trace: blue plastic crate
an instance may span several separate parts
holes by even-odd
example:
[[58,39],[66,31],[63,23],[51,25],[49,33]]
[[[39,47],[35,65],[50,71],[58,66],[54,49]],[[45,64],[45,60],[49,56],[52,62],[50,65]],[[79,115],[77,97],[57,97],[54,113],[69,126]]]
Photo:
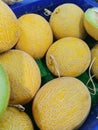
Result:
[[[23,0],[22,2],[14,4],[15,5],[10,6],[12,10],[13,10],[17,17],[19,17],[24,14],[27,13],[35,13],[39,14],[44,17],[48,20],[49,20],[49,16],[46,16],[44,12],[45,7],[46,8],[50,10],[51,11],[53,11],[57,6],[62,4],[65,3],[72,3],[76,4],[81,7],[84,11],[88,8],[93,7],[98,7],[98,2],[97,2],[94,0]],[[98,105],[96,104],[91,110],[89,115],[87,119],[79,130],[98,130]],[[43,61],[38,60],[37,62],[42,70],[42,77],[46,83],[49,79],[50,81],[53,77],[51,73],[47,70],[46,66],[45,66]],[[32,104],[29,104],[26,106],[29,110],[28,115],[31,111],[30,106]],[[35,130],[39,130],[36,125],[35,126]],[[32,116],[30,116],[32,120]],[[84,74],[82,77],[83,78]],[[98,88],[98,83],[97,86]],[[81,77],[80,78],[81,80]]]
[[31,13],[31,12],[40,14],[41,15],[45,17],[46,18],[47,18],[44,14],[44,8],[46,8],[52,11],[54,10],[54,8],[61,4],[66,3],[73,3],[78,5],[84,10],[85,10],[90,7],[94,6],[98,6],[98,3],[96,2],[93,1],[95,0],[23,0],[22,2],[18,3],[15,4],[11,6],[12,9],[16,15],[18,17],[26,13]]

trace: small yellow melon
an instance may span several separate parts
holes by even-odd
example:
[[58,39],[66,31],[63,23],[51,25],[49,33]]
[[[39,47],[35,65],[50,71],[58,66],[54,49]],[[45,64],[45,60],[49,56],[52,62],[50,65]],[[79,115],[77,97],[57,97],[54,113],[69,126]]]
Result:
[[15,45],[19,38],[19,29],[18,25],[17,21],[18,22],[16,17],[12,10],[10,9],[8,5],[7,5],[3,2],[1,1],[3,0],[0,0],[0,53],[6,51],[10,49]]
[[53,40],[53,36],[52,31],[48,22],[41,16],[37,14],[25,14],[21,16],[18,20],[18,21],[20,28],[20,33],[21,35],[19,40],[16,46],[17,49],[23,50],[30,54],[31,55],[35,58],[42,58],[45,54],[50,45],[52,44]]
[[11,89],[10,103],[13,104],[25,104],[31,100],[34,96],[38,89],[39,89],[41,81],[41,76],[39,68],[37,64],[33,58],[27,53],[23,51],[19,50],[17,50],[13,49],[1,54],[0,57],[0,62],[3,66],[9,77]]
[[92,73],[96,78],[97,80],[98,78],[98,44],[97,44],[92,48],[91,52],[92,62],[93,60],[92,68],[91,71],[92,69]]
[[57,38],[55,39],[61,39],[59,38],[67,37],[72,36],[70,37],[75,37],[79,38],[84,39],[85,35],[86,37],[86,32],[84,27],[83,20],[84,11],[78,6],[74,4],[70,3],[65,3],[67,4],[63,4],[56,7],[52,14],[50,18],[50,21],[49,22],[52,29],[55,37]]
[[75,78],[71,77],[59,77],[61,78],[57,78],[50,81],[40,88],[34,99],[33,105],[32,106],[32,110],[34,118],[38,126],[41,130],[69,130],[78,129],[78,128],[85,120],[89,112],[91,105],[91,99],[90,94],[86,86],[79,80]]
[[75,77],[80,75],[84,72],[85,72],[89,65],[91,60],[91,53],[89,48],[87,44],[82,40],[78,38],[72,37],[66,37],[61,39],[60,39],[55,42],[50,47],[47,52],[46,57],[46,62],[47,66],[52,73],[57,76],[71,76]]
[[3,115],[0,119],[0,130],[34,130],[33,124],[30,118],[25,112],[21,111],[16,108],[12,107],[8,107]]

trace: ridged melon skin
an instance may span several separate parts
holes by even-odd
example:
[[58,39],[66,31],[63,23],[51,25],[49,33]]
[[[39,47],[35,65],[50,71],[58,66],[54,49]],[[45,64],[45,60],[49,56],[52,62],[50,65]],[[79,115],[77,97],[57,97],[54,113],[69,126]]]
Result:
[[41,76],[39,68],[36,62],[35,61],[29,54],[25,52],[20,50],[13,49],[1,54],[0,57],[0,62],[3,66],[9,77],[10,82],[11,90],[10,100],[9,103],[14,104],[25,104],[31,100],[32,99],[39,88],[41,83]]
[[80,7],[75,4],[71,3],[67,3],[60,5],[57,7],[55,9],[52,13],[52,16],[51,14],[49,22],[52,29],[54,35],[56,39],[59,39],[65,37],[70,37],[70,36],[79,38],[84,39],[86,35],[86,33],[83,22],[83,18],[84,12]]
[[33,123],[29,117],[25,112],[21,111],[16,108],[12,107],[8,107],[5,112],[3,116],[2,117],[1,119],[0,117],[0,130],[34,130]]
[[4,69],[2,65],[0,63],[0,119],[1,117],[5,111],[8,105],[10,97],[10,84],[8,76]]
[[80,75],[86,71],[90,64],[91,58],[91,54],[90,49],[86,42],[85,42],[82,40],[78,38],[72,37],[64,37],[66,38],[62,38],[54,42],[55,43],[51,45],[46,54],[46,62],[47,66],[52,73],[57,76],[69,76],[76,77]]
[[48,22],[41,16],[37,14],[32,13],[30,14],[25,14],[18,18],[18,22],[20,27],[20,33],[21,35],[16,46],[17,49],[25,51],[30,54],[33,58],[37,59],[38,58],[42,58],[45,54],[51,44],[52,44],[53,40],[53,36],[51,28]]
[[62,77],[60,78],[56,78],[42,86],[36,95],[32,106],[32,112],[35,120],[38,126],[41,130],[72,130],[81,126],[81,125],[85,120],[89,112],[91,105],[91,97],[89,92],[87,88],[82,82],[75,78],[71,77]]
[[91,69],[92,73],[96,78],[98,81],[98,44],[97,44],[92,48],[91,52],[92,62],[94,59],[93,65],[92,63],[92,68]]
[[8,50],[12,48],[16,44],[18,40],[20,35],[19,33],[19,29],[17,21],[17,18],[14,13],[7,4],[6,4],[1,0],[0,3],[0,53]]

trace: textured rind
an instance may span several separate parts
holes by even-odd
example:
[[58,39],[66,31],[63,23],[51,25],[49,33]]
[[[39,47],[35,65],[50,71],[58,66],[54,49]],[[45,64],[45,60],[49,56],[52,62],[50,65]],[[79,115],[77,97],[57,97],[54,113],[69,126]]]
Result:
[[82,82],[75,78],[69,77],[60,77],[62,78],[57,78],[47,83],[43,86],[41,88],[36,95],[32,106],[32,110],[34,118],[38,126],[41,130],[72,130],[80,126],[84,122],[87,117],[90,110],[91,104],[91,97],[89,92],[87,88]]
[[0,57],[0,62],[3,66],[9,77],[11,89],[10,103],[13,104],[24,104],[28,102],[32,99],[39,88],[41,83],[41,76],[39,68],[37,64],[33,58],[27,53],[26,52],[19,50],[13,49],[1,54]]
[[53,36],[51,28],[48,22],[41,16],[37,14],[33,14],[33,13],[31,14],[25,14],[18,19],[18,21],[20,28],[20,33],[21,35],[16,46],[16,49],[19,49],[25,51],[35,58],[42,58],[45,54],[51,44],[52,44],[53,40]]
[[8,107],[5,112],[2,118],[0,118],[0,130],[34,130],[33,123],[29,117],[25,112],[21,111],[20,111],[16,108],[12,107]]
[[17,21],[17,18],[13,12],[9,7],[9,6],[4,3],[5,2],[0,1],[0,53],[8,50],[12,48],[13,46],[14,48],[14,46],[18,40],[20,35],[19,33],[19,29]]
[[66,3],[61,5],[60,5],[56,8],[55,9],[52,14],[49,21],[51,27],[53,31],[54,35],[56,38],[57,39],[64,38],[62,37],[67,37],[71,36],[79,38],[84,39],[86,35],[86,33],[83,23],[83,19],[84,11],[78,6],[74,4],[70,3]]
[[[87,44],[82,40],[78,38],[72,37],[66,37],[68,38],[63,38],[58,40],[51,45],[46,54],[46,63],[48,68],[54,75],[59,76],[59,75],[62,76],[71,76],[76,77],[80,75],[85,72],[89,65],[90,65],[91,57],[91,53],[89,48]],[[58,70],[58,74],[57,72]]]
[[94,59],[94,62],[93,62],[91,70],[93,75],[97,78],[95,79],[98,79],[98,44],[97,44],[92,48],[91,52],[92,62]]

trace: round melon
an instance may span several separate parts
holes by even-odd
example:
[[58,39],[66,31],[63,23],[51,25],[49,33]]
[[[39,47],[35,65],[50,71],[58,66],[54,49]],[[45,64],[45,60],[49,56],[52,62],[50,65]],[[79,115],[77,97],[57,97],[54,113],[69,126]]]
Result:
[[91,69],[92,73],[96,78],[97,80],[98,78],[98,44],[97,44],[92,48],[91,53],[91,55],[93,63]]
[[51,27],[53,31],[53,33],[56,39],[61,39],[59,38],[67,37],[72,36],[70,37],[75,37],[79,38],[84,39],[86,35],[86,33],[83,22],[83,18],[84,12],[78,5],[70,3],[66,3],[61,5],[60,5],[56,7],[54,11],[53,11],[49,21]]
[[86,86],[79,80],[73,77],[59,77],[61,78],[57,78],[50,81],[40,88],[34,99],[33,105],[32,106],[32,110],[35,121],[38,126],[41,130],[70,130],[77,129],[80,127],[87,117],[90,110],[91,104],[91,97],[89,92]]
[[41,83],[41,76],[39,68],[37,64],[33,58],[27,53],[23,51],[19,50],[18,50],[13,49],[1,54],[0,57],[0,62],[3,66],[9,77],[11,89],[10,99],[9,103],[14,104],[25,104],[31,100],[33,100],[32,99],[39,88]]
[[88,34],[94,39],[98,41],[98,17],[97,19],[98,15],[98,7],[91,7],[93,8],[89,8],[85,11],[84,16],[84,21],[83,19],[84,23],[84,26]]
[[34,130],[33,124],[30,118],[25,112],[21,111],[16,108],[12,107],[8,107],[5,112],[3,116],[2,117],[1,119],[0,117],[0,129],[3,130]]
[[12,48],[16,44],[18,40],[20,35],[19,34],[19,30],[18,23],[17,19],[15,15],[8,5],[3,2],[1,1],[3,0],[0,0],[0,53],[8,50]]
[[71,76],[76,77],[80,75],[86,71],[90,64],[91,58],[91,53],[89,48],[87,44],[82,40],[78,38],[72,37],[66,37],[61,39],[60,39],[54,42],[55,43],[51,45],[47,52],[46,57],[46,62],[47,66],[52,73],[57,76]]
[[52,31],[48,22],[41,16],[37,14],[26,14],[22,15],[18,20],[18,23],[20,27],[20,33],[21,35],[19,40],[16,46],[17,49],[23,50],[30,54],[32,57],[37,59],[38,58],[42,58],[45,54],[47,50],[52,43],[53,39],[53,36]]

